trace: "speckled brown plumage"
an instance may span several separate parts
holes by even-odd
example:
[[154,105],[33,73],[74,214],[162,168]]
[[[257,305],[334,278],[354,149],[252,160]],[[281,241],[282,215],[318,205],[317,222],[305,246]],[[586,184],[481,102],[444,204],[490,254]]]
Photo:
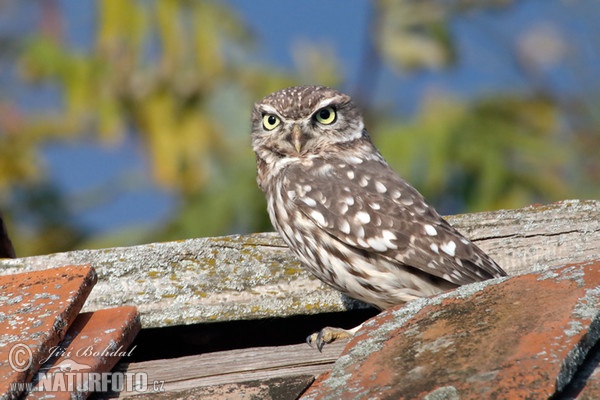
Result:
[[265,193],[272,223],[291,249],[308,269],[323,281],[349,296],[364,301],[382,309],[419,297],[432,295],[459,285],[505,275],[504,271],[486,254],[447,223],[424,199],[418,192],[391,169],[372,143],[365,129],[361,114],[349,96],[329,88],[317,86],[301,86],[285,89],[272,94],[255,104],[252,116],[252,143],[257,158],[258,184]]

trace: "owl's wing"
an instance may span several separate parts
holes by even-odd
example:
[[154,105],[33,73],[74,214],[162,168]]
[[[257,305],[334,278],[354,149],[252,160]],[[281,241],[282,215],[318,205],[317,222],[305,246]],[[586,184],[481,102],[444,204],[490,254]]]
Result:
[[347,163],[327,164],[316,159],[309,174],[297,167],[290,167],[286,174],[288,188],[293,190],[295,203],[299,210],[332,237],[350,246],[377,254],[401,265],[412,267],[459,285],[506,275],[504,271],[486,254],[457,231],[436,212],[413,187],[397,175],[384,163],[377,161],[365,161],[358,165]]

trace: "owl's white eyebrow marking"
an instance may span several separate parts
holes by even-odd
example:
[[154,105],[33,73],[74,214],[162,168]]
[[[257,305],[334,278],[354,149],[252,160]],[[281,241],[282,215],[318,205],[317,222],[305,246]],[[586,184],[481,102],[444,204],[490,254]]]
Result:
[[336,96],[322,100],[316,105],[315,110],[319,110],[328,106],[333,103],[338,102],[340,98],[339,96]]
[[425,226],[424,224],[425,233],[430,236],[435,236],[437,235],[437,231],[432,225],[428,224],[426,224]]
[[277,110],[276,108],[267,104],[262,104],[261,106],[262,110],[264,113],[273,114],[279,116],[281,119],[281,116]]

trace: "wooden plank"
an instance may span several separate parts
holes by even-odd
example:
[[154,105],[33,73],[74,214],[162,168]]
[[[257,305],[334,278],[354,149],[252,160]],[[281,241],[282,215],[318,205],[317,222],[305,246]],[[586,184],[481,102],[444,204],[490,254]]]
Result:
[[193,400],[199,399],[206,400],[221,400],[225,399],[248,400],[296,400],[314,381],[314,376],[310,374],[291,377],[277,378],[255,381],[248,381],[240,383],[225,384],[209,386],[202,386],[183,390],[175,391],[149,392],[151,393],[135,395],[134,400],[154,400],[158,399],[163,400],[182,400],[186,399]]
[[[148,375],[148,392],[152,392],[155,388],[170,392],[184,391],[196,388],[223,385],[230,385],[244,382],[286,378],[295,378],[308,375],[315,376],[323,372],[329,371],[345,346],[345,340],[324,347],[322,354],[304,344],[270,347],[265,347],[233,350],[169,359],[155,360],[137,363],[123,364],[117,366],[116,371],[125,372],[132,374],[143,373]],[[149,393],[131,392],[124,391],[120,393],[120,397],[126,397]]]
[[467,236],[471,238],[503,267],[510,275],[514,275],[559,267],[569,264],[595,260],[600,257],[600,201],[586,201],[570,200],[548,205],[533,206],[515,210],[503,210],[481,213],[460,215],[448,218],[450,222]]
[[[0,260],[0,274],[22,272],[59,265],[89,263],[96,269],[99,279],[86,304],[85,312],[122,305],[135,305],[140,313],[143,327],[158,327],[219,321],[245,320],[340,311],[365,306],[360,303],[347,299],[334,290],[327,287],[302,268],[276,233],[261,233],[214,238],[206,238],[112,249],[86,250],[35,257]],[[597,259],[600,246],[600,201],[581,201],[573,200],[542,206],[462,215],[449,217],[449,221],[488,252],[510,275]]]

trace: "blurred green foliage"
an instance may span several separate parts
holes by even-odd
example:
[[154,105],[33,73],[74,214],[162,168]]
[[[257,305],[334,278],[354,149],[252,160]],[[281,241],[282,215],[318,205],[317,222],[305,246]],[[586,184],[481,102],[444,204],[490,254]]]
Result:
[[436,203],[464,204],[468,210],[480,210],[518,207],[537,201],[563,198],[569,195],[569,185],[559,175],[569,156],[569,151],[561,147],[556,141],[557,123],[555,109],[546,99],[498,95],[469,104],[437,93],[426,98],[414,121],[410,124],[400,125],[392,121],[379,128],[378,141],[390,163],[398,171],[403,171],[406,178],[419,184],[424,195]]
[[[97,36],[90,52],[75,51],[64,43],[59,32],[42,28],[27,40],[19,56],[20,71],[28,83],[54,82],[64,94],[61,107],[46,114],[24,115],[9,100],[0,104],[0,189],[9,195],[0,198],[12,227],[17,251],[22,255],[66,250],[78,247],[94,247],[252,231],[270,230],[263,197],[255,183],[255,166],[249,138],[249,115],[252,102],[272,91],[298,83],[314,83],[341,86],[340,69],[331,49],[306,42],[294,48],[295,71],[284,71],[250,62],[256,44],[249,26],[232,9],[218,1],[140,1],[105,0],[97,3]],[[598,177],[598,164],[588,158],[584,169],[579,167],[577,154],[599,144],[597,135],[581,133],[584,146],[565,146],[561,128],[561,111],[552,97],[542,90],[525,93],[492,93],[470,99],[458,99],[450,93],[428,93],[410,120],[400,120],[391,113],[366,103],[367,127],[391,165],[439,207],[465,211],[519,207],[527,204],[580,196]],[[104,238],[91,237],[71,220],[64,196],[48,181],[38,149],[49,141],[68,142],[91,138],[103,146],[122,142],[127,134],[135,134],[147,155],[155,184],[179,194],[179,209],[170,222],[159,229],[135,228]],[[507,6],[511,1],[436,1],[384,0],[373,4],[369,46],[362,72],[366,86],[384,64],[400,72],[450,68],[458,56],[448,23],[454,15],[475,8]],[[361,87],[358,95],[369,93],[371,88]],[[568,180],[574,170],[579,179]],[[44,7],[58,7],[57,3],[49,2]]]

